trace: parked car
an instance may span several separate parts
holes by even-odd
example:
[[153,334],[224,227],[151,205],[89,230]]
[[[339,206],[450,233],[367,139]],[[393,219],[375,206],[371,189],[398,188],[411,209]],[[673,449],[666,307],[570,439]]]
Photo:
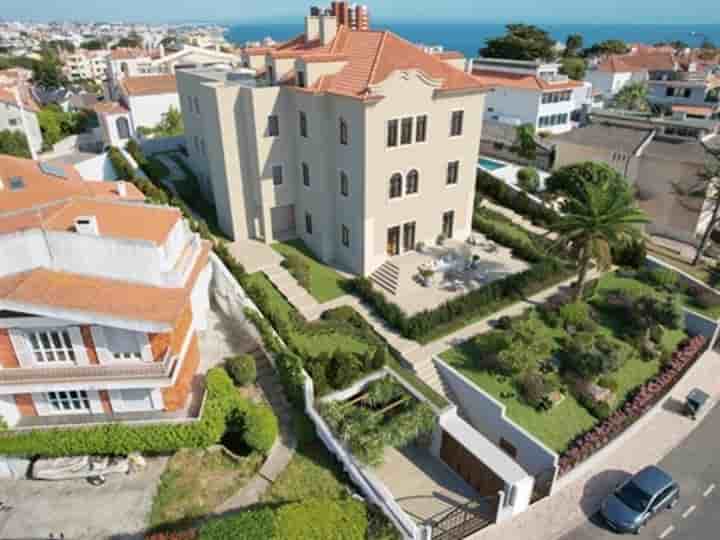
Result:
[[663,510],[673,508],[679,499],[680,493],[678,484],[674,482],[671,476],[656,466],[648,466],[641,470],[637,474],[620,484],[601,506],[601,515],[609,527],[620,533],[638,533],[640,528],[646,524],[651,518]]

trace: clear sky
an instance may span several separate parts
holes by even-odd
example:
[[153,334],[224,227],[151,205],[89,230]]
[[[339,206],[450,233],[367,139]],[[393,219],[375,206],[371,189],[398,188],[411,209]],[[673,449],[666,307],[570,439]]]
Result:
[[[554,22],[653,24],[693,23],[720,24],[720,9],[716,0],[525,0],[366,0],[367,4],[373,17],[384,20],[447,20],[493,22],[513,21]],[[0,0],[0,19],[62,20],[189,21],[254,22],[261,19],[285,22],[305,13],[310,5],[330,5],[328,0],[116,0]]]

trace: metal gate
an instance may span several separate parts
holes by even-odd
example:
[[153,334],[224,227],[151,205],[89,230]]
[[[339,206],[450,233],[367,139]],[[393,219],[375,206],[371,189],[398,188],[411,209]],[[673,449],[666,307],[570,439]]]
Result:
[[471,501],[453,509],[442,518],[432,523],[432,540],[461,540],[495,522],[499,501],[499,496],[487,497],[477,501]]

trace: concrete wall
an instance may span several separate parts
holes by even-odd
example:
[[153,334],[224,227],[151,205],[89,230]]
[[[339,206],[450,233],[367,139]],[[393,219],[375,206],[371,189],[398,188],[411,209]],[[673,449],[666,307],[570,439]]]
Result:
[[493,119],[497,121],[502,121],[502,119],[516,119],[522,123],[529,123],[536,127],[538,120],[541,96],[540,90],[521,89],[505,87],[497,87],[494,92],[489,93],[486,98],[485,109],[485,116],[489,119]]
[[8,129],[15,131],[21,131],[26,134],[30,145],[38,153],[42,147],[42,136],[38,121],[37,116],[34,112],[28,111],[24,111],[25,128],[23,124],[20,109],[13,104],[5,103],[0,103],[0,131]]
[[532,435],[506,417],[505,406],[490,396],[461,374],[438,358],[433,359],[443,380],[451,388],[457,399],[461,408],[470,421],[473,427],[498,446],[501,438],[505,439],[517,449],[517,461],[530,475],[535,476],[557,466],[559,456]]
[[186,146],[186,139],[184,135],[173,137],[167,137],[147,139],[142,140],[140,144],[143,151],[146,155],[150,155],[163,152],[179,151],[181,147]]
[[180,111],[180,105],[178,93],[173,93],[152,95],[128,96],[128,102],[131,114],[134,131],[141,127],[155,127],[162,121],[163,115],[167,113],[171,106]]
[[84,161],[75,164],[75,167],[83,179],[90,181],[96,180],[105,181],[113,181],[118,179],[117,175],[107,153],[104,153]]

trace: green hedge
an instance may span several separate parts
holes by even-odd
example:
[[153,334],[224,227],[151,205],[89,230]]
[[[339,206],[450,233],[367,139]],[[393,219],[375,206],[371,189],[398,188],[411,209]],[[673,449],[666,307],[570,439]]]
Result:
[[244,410],[244,419],[243,423],[244,435],[244,440],[249,447],[262,453],[267,454],[272,447],[278,435],[278,421],[272,410],[269,406],[262,404],[251,404]]
[[517,213],[545,226],[551,226],[559,217],[555,211],[532,199],[524,192],[518,191],[508,186],[507,184],[488,173],[478,170],[476,180],[476,187],[478,192],[492,199],[500,205],[511,209]]
[[251,354],[243,354],[238,356],[229,357],[225,359],[225,366],[228,372],[233,379],[235,383],[241,386],[247,386],[255,383],[257,376],[257,371],[255,359]]
[[135,140],[131,140],[126,144],[126,149],[144,172],[151,180],[157,184],[170,175],[169,169],[161,162],[155,159],[146,157],[139,144]]
[[533,234],[508,220],[506,221],[504,216],[485,208],[481,208],[474,213],[473,220],[473,229],[478,231],[491,240],[510,248],[514,256],[535,264],[546,258],[552,243],[539,235]]
[[218,442],[224,433],[228,419],[237,413],[244,414],[250,402],[240,396],[227,373],[221,368],[214,368],[207,373],[206,380],[207,396],[202,418],[196,422],[184,424],[159,424],[136,426],[131,424],[117,423],[85,428],[55,429],[0,433],[0,454],[28,456],[45,456],[52,457],[74,455],[122,455],[137,451],[148,453],[167,453],[182,448],[205,448]]
[[362,502],[351,498],[339,499],[322,499],[307,499],[301,502],[285,504],[273,510],[267,507],[253,509],[225,518],[209,521],[200,530],[199,540],[363,540],[367,539],[368,521],[366,505]]

